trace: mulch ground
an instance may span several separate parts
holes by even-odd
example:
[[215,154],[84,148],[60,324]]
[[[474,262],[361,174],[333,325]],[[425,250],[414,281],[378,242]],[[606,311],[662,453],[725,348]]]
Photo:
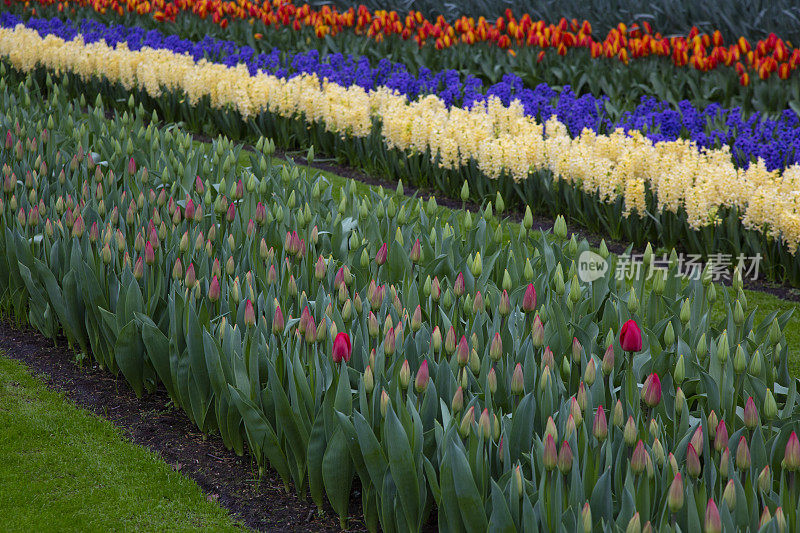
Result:
[[[63,338],[56,344],[31,329],[23,329],[0,320],[0,349],[9,357],[23,363],[52,389],[63,392],[74,403],[110,421],[123,430],[132,442],[146,447],[159,455],[174,469],[195,480],[209,498],[218,502],[249,527],[261,531],[340,531],[338,519],[330,509],[321,517],[312,501],[299,499],[294,492],[287,494],[278,473],[268,469],[259,481],[257,466],[247,455],[240,457],[225,448],[220,437],[203,435],[180,410],[170,407],[168,394],[162,389],[139,399],[121,376],[117,377],[88,363],[79,366]],[[348,522],[349,531],[366,531],[360,511],[360,494],[354,492],[351,502],[351,516]]]

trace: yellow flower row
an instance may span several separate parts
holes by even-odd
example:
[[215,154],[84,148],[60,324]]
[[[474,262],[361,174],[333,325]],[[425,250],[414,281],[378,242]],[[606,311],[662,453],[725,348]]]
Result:
[[344,87],[306,75],[286,80],[265,73],[252,76],[243,65],[232,68],[164,50],[143,49],[131,52],[122,43],[115,48],[102,43],[85,44],[80,38],[67,42],[52,35],[43,38],[21,25],[14,29],[0,29],[0,55],[8,57],[15,67],[27,71],[41,65],[58,72],[70,71],[87,79],[96,75],[130,88],[137,87],[156,97],[164,90],[183,90],[192,104],[207,96],[215,108],[233,107],[245,118],[266,111],[285,117],[300,116],[342,136],[366,137],[371,133],[374,116],[380,120],[385,145],[414,153],[430,151],[442,167],[455,170],[473,159],[487,176],[496,178],[507,172],[517,180],[524,180],[533,172],[544,170],[590,194],[598,194],[604,203],[624,198],[625,214],[643,215],[648,208],[645,198],[646,185],[657,194],[657,205],[650,210],[677,212],[684,208],[690,225],[695,229],[719,223],[719,208],[738,208],[743,226],[784,242],[793,254],[800,243],[800,166],[793,166],[782,172],[769,172],[761,162],[741,171],[733,165],[728,149],[702,150],[689,141],[660,142],[655,144],[638,133],[627,135],[621,130],[606,136],[588,130],[574,139],[554,117],[544,125],[525,115],[518,102],[505,107],[496,97],[470,109],[448,107],[433,94],[411,102],[386,88],[368,92],[359,87]]

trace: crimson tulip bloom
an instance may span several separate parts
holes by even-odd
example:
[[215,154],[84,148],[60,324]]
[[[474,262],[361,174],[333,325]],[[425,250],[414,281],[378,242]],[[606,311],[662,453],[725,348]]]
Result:
[[332,355],[333,362],[337,364],[343,360],[347,363],[350,360],[352,349],[350,338],[348,334],[344,332],[339,332],[334,341]]
[[629,352],[639,352],[642,348],[642,338],[641,331],[637,323],[631,319],[624,324],[621,329],[619,339],[622,350]]

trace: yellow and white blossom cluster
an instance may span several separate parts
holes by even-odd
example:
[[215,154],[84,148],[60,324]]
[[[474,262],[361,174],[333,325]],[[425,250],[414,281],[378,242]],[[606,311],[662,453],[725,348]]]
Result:
[[[374,117],[379,120],[385,145],[413,153],[429,152],[442,168],[456,169],[473,160],[488,177],[497,178],[504,174],[523,181],[533,172],[546,171],[606,203],[624,199],[625,216],[653,211],[685,212],[690,226],[696,229],[719,223],[719,208],[737,208],[744,227],[783,241],[793,254],[800,243],[800,166],[793,166],[782,172],[767,170],[761,161],[745,170],[736,168],[727,149],[704,150],[685,140],[653,143],[638,132],[601,135],[589,130],[572,139],[564,126],[553,117],[544,125],[525,115],[518,101],[506,106],[494,97],[469,109],[447,106],[433,94],[412,101],[384,87],[370,92],[356,86],[346,87],[307,75],[284,79],[263,72],[252,77],[245,66],[228,67],[164,50],[128,50],[123,43],[113,48],[102,42],[86,44],[79,38],[68,42],[54,36],[40,37],[37,32],[20,25],[13,29],[0,29],[0,55],[8,57],[16,68],[27,71],[41,65],[58,72],[69,71],[88,79],[96,75],[129,88],[138,87],[157,97],[164,90],[182,90],[193,105],[206,96],[215,108],[234,108],[245,118],[267,111],[288,118],[300,116],[342,136],[367,137],[372,131]],[[646,189],[652,190],[658,205],[646,205]]]

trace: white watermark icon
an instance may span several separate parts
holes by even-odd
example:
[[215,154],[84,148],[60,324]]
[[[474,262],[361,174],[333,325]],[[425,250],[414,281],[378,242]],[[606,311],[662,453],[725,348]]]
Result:
[[[708,256],[709,272],[712,282],[730,281],[733,275],[733,271],[738,268],[743,279],[757,280],[762,257],[760,253],[753,256],[718,253]],[[660,257],[653,256],[649,265],[645,265],[644,254],[618,255],[614,275],[615,279],[651,279],[659,270],[666,274],[670,266],[670,259],[668,254],[664,254]],[[609,263],[599,255],[590,251],[585,251],[580,254],[577,267],[579,279],[584,282],[589,283],[603,277],[610,267]],[[696,280],[700,278],[705,267],[700,254],[687,254],[679,253],[675,257],[676,274],[691,280]]]

